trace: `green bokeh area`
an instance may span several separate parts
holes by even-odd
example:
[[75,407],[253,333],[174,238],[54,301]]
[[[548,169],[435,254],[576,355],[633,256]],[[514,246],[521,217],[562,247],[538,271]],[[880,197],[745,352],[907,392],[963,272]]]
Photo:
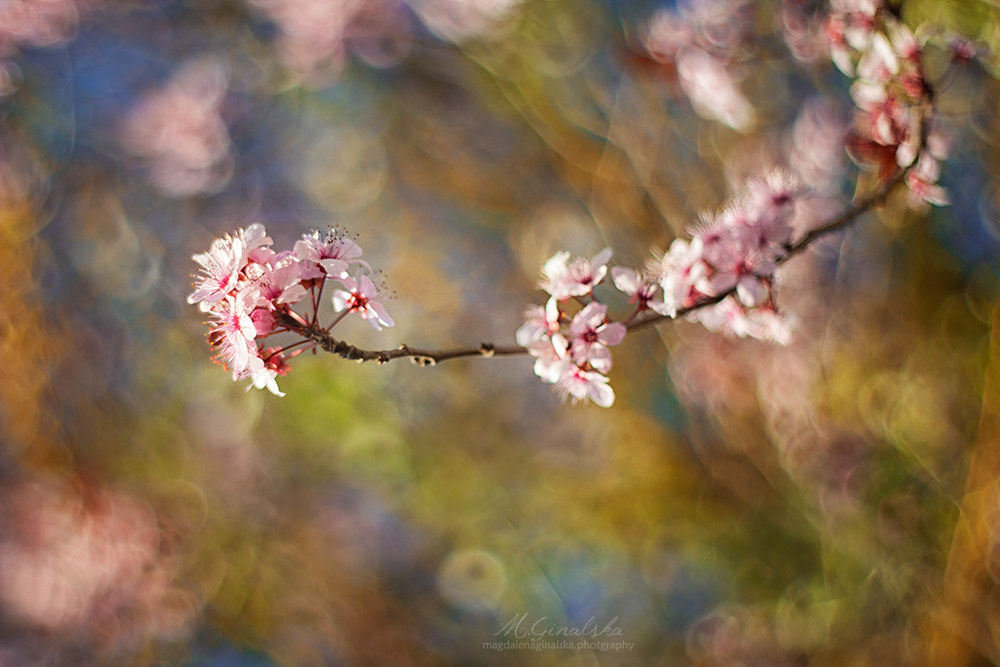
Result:
[[[952,205],[914,210],[901,188],[877,208],[782,266],[775,295],[797,323],[789,346],[723,336],[686,320],[635,331],[614,352],[612,409],[565,403],[535,376],[528,355],[450,360],[426,368],[404,360],[365,365],[306,349],[277,380],[284,398],[232,381],[206,340],[206,315],[187,303],[197,254],[232,229],[263,222],[281,252],[312,228],[345,228],[391,293],[384,305],[397,324],[380,332],[355,316],[336,324],[335,335],[368,350],[511,345],[527,305],[542,302],[538,268],[559,249],[588,257],[611,246],[614,266],[639,267],[775,164],[823,173],[826,182],[797,204],[797,232],[831,218],[877,184],[844,154],[851,82],[822,53],[811,60],[795,49],[792,15],[818,30],[821,9],[797,3],[373,0],[355,2],[0,0],[0,489],[0,664],[16,666],[635,665],[1000,665],[998,440],[997,250],[1000,209],[997,59],[1000,18],[991,3],[902,2],[892,8],[918,34],[976,39],[980,61],[952,69],[940,38],[923,51],[951,152],[940,176]],[[644,26],[660,11],[739,33],[725,66],[754,113],[746,126],[729,126],[693,100],[674,69],[643,51]],[[628,317],[627,299],[607,283],[597,289],[615,317]],[[319,321],[335,317],[327,292]]]

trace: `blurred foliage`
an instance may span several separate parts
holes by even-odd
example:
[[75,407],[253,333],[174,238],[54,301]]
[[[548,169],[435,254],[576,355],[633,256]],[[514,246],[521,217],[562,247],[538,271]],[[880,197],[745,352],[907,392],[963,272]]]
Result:
[[[302,355],[282,383],[285,399],[237,386],[211,359],[198,312],[185,304],[195,254],[227,230],[262,220],[280,248],[311,227],[347,226],[396,292],[388,307],[398,326],[376,335],[363,323],[344,322],[343,336],[362,346],[509,344],[543,261],[562,247],[587,256],[609,244],[621,265],[639,265],[753,175],[832,140],[820,132],[800,146],[795,132],[815,109],[842,123],[849,113],[848,81],[826,61],[796,62],[774,28],[785,3],[741,5],[740,87],[754,107],[756,122],[740,131],[699,115],[665,70],[639,57],[642,26],[661,6],[651,2],[382,0],[362,2],[32,0],[0,4],[0,432],[0,665],[701,664],[1000,664],[998,530],[996,259],[1000,204],[996,56],[949,77],[938,99],[956,144],[942,178],[954,205],[915,214],[898,198],[783,267],[782,303],[801,319],[796,339],[786,348],[716,336],[684,321],[633,334],[616,352],[614,409],[564,406],[533,376],[528,358],[456,361],[435,367],[355,365],[327,355]],[[900,14],[913,26],[930,22],[1000,47],[997,8],[990,3],[905,1]],[[629,648],[496,650],[518,617],[522,628],[618,628],[589,640],[628,642]],[[801,224],[824,220],[870,183],[849,167],[838,145],[835,157],[818,157],[833,182]]]

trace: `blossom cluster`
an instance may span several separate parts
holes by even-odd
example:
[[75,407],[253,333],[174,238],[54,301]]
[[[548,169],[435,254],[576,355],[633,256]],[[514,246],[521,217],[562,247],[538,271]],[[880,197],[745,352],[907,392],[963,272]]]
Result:
[[[670,289],[670,315],[674,317],[677,309],[685,308],[689,320],[699,322],[708,329],[739,337],[749,337],[787,344],[791,338],[792,323],[777,309],[773,292],[778,265],[787,253],[793,234],[792,220],[796,202],[808,193],[797,177],[787,171],[776,169],[764,177],[749,179],[743,193],[733,198],[716,214],[703,213],[698,224],[691,228],[691,241],[675,240],[660,262],[659,270],[665,293]],[[721,296],[717,303],[695,308]]]
[[[606,305],[595,300],[593,289],[607,276],[612,250],[604,249],[591,259],[574,257],[567,251],[557,252],[544,265],[541,286],[550,296],[545,306],[532,306],[525,312],[525,322],[516,333],[516,341],[535,357],[534,371],[542,380],[553,384],[563,398],[571,397],[575,401],[589,399],[603,407],[610,407],[615,397],[606,375],[611,367],[611,355],[608,347],[619,344],[627,333],[624,324],[608,321]],[[566,307],[571,299],[585,305],[571,317]]]
[[[733,199],[717,214],[703,214],[699,223],[691,229],[691,239],[675,239],[667,252],[639,271],[625,267],[612,267],[609,272],[616,288],[629,297],[635,311],[623,322],[614,322],[607,316],[607,306],[596,299],[594,289],[608,274],[612,251],[606,248],[591,259],[574,257],[567,251],[556,252],[543,266],[540,286],[549,296],[544,306],[533,305],[526,310],[524,324],[518,329],[515,340],[536,358],[534,371],[542,380],[552,384],[563,399],[590,400],[605,408],[612,404],[615,398],[606,375],[612,365],[609,347],[619,344],[627,333],[627,324],[646,311],[672,318],[685,313],[688,319],[725,334],[788,343],[792,325],[776,306],[772,291],[779,262],[787,253],[793,230],[790,223],[796,199],[806,192],[795,176],[777,169],[763,178],[749,180],[745,193]],[[569,307],[573,301],[583,305],[574,315]]]
[[[282,332],[302,333],[311,328],[318,328],[319,307],[326,283],[333,282],[332,302],[335,311],[342,314],[321,331],[327,332],[347,314],[356,313],[378,330],[394,324],[381,302],[382,287],[374,283],[372,269],[361,259],[362,247],[335,228],[322,235],[317,229],[302,236],[289,251],[275,252],[264,225],[257,223],[213,241],[208,252],[192,256],[201,268],[187,301],[209,314],[209,341],[217,351],[217,358],[232,374],[234,380],[250,379],[253,387],[266,388],[276,395],[282,395],[277,386],[276,377],[287,373],[289,359],[315,344],[308,337],[281,348],[265,347],[264,339]],[[312,311],[307,319],[291,307],[305,301]]]
[[878,0],[840,0],[833,4],[824,24],[824,31],[830,43],[830,55],[839,69],[855,79],[850,93],[858,108],[848,143],[849,155],[861,166],[875,171],[884,183],[901,169],[907,169],[906,178],[911,206],[922,208],[928,204],[945,205],[949,203],[946,191],[936,183],[940,174],[940,160],[947,158],[949,143],[933,113],[933,93],[921,55],[929,36],[920,38],[898,19]]
[[756,117],[753,107],[739,88],[738,65],[745,55],[749,24],[749,4],[743,0],[712,0],[707,2],[679,2],[676,8],[664,8],[655,13],[645,26],[641,37],[643,50],[657,64],[670,82],[677,85],[690,101],[694,110],[704,118],[718,121],[739,131],[751,129]]

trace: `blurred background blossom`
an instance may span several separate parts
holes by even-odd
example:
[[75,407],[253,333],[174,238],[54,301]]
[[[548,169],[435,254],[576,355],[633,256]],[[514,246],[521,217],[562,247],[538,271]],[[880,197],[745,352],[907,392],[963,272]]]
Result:
[[411,39],[411,19],[405,5],[397,0],[346,0],[341,2],[274,0],[248,0],[262,15],[273,21],[280,33],[277,39],[277,46],[283,63],[305,82],[318,86],[335,81],[346,66],[349,53],[354,52],[366,63],[377,68],[385,68],[399,63],[408,51]]
[[[809,190],[794,212],[796,234],[817,227],[875,184],[844,151],[853,109],[849,80],[832,61],[821,2],[523,0],[139,1],[0,0],[0,545],[0,665],[601,665],[1000,664],[997,546],[998,413],[997,260],[1000,208],[996,9],[985,3],[910,0],[894,5],[905,24],[941,37],[923,53],[953,150],[940,175],[952,206],[908,211],[904,193],[780,267],[778,302],[797,318],[789,346],[731,339],[685,321],[631,334],[614,351],[614,409],[566,406],[534,376],[529,357],[449,361],[436,367],[355,365],[328,355],[302,355],[281,385],[285,398],[245,390],[212,362],[200,312],[187,305],[194,255],[234,228],[262,222],[281,249],[312,228],[345,227],[394,293],[385,303],[397,326],[381,332],[347,319],[337,332],[364,348],[511,344],[546,259],[561,249],[587,258],[611,246],[614,265],[641,267],[755,178],[777,167],[796,173]],[[507,625],[520,617],[524,628],[617,628],[627,647],[498,649]],[[626,309],[608,290],[611,310]]]
[[121,127],[121,139],[124,149],[144,162],[151,182],[166,195],[184,197],[198,194],[215,192],[223,188],[231,177],[235,158],[226,125],[219,111],[227,90],[227,74],[218,60],[183,62],[173,77],[162,89],[145,94],[129,112]]

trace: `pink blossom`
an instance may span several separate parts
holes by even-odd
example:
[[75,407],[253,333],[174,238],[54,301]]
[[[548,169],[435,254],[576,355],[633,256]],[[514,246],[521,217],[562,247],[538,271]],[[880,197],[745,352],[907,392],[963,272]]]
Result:
[[[881,181],[886,182],[900,167],[907,169],[915,165],[923,145],[930,142],[930,133],[926,126],[929,121],[922,106],[928,101],[929,91],[921,55],[921,43],[910,29],[888,14],[879,14],[881,19],[863,46],[857,47],[862,52],[857,66],[858,78],[851,87],[852,96],[862,112],[857,115],[847,143],[848,153],[860,166],[876,170]],[[923,189],[930,197],[936,200],[941,193],[935,189]]]
[[972,62],[983,59],[989,56],[990,52],[989,46],[981,42],[975,42],[966,37],[959,35],[955,35],[949,40],[948,47],[952,54],[954,62],[964,65],[967,65]]
[[745,215],[744,211],[738,207],[731,206],[723,209],[722,213],[717,216],[708,212],[704,212],[699,215],[699,221],[689,231],[692,237],[692,241],[696,240],[700,242],[701,255],[709,262],[720,245],[728,243],[735,227],[742,224],[741,218]]
[[755,237],[748,234],[734,234],[726,243],[717,245],[711,263],[712,270],[695,286],[700,292],[710,295],[722,294],[735,287],[740,300],[744,305],[752,307],[761,302],[767,293],[767,281],[772,277],[777,268],[774,258],[761,251]]
[[856,75],[861,80],[866,82],[883,84],[899,72],[900,66],[896,54],[887,38],[880,32],[874,32],[858,62]]
[[202,311],[208,311],[213,304],[220,301],[235,288],[241,272],[250,258],[263,250],[273,242],[267,235],[264,225],[256,222],[245,229],[241,228],[234,233],[215,240],[211,245],[208,253],[197,254],[192,257],[201,267],[203,275],[197,278],[194,285],[196,289],[187,299],[189,304],[199,303]]
[[699,322],[709,330],[720,332],[727,336],[740,338],[749,337],[767,341],[772,341],[782,345],[787,345],[791,339],[793,324],[788,318],[779,313],[771,303],[752,308],[746,307],[732,297],[728,297],[717,304],[699,309],[689,314],[688,319]]
[[615,396],[606,376],[599,372],[585,370],[578,366],[570,365],[555,384],[555,388],[564,400],[568,397],[575,403],[589,399],[599,406],[607,408],[613,404]]
[[535,359],[534,372],[545,382],[555,384],[555,388],[562,398],[572,397],[575,402],[589,398],[599,405],[607,407],[613,403],[614,395],[603,373],[611,368],[611,355],[606,346],[619,344],[627,331],[622,324],[607,322],[605,305],[595,302],[589,303],[575,316],[569,326],[568,336],[559,332],[558,313],[554,296],[549,301],[545,309],[533,307],[526,313],[527,321],[518,331],[518,340]]
[[895,54],[910,66],[921,69],[921,46],[917,38],[905,24],[897,21],[888,21],[886,27],[888,31],[890,43]]
[[660,284],[663,290],[664,309],[670,317],[675,317],[678,309],[691,305],[696,298],[695,285],[704,276],[706,268],[703,258],[703,239],[696,237],[689,242],[681,239],[675,239],[668,252],[664,254],[659,263]]
[[720,332],[727,336],[746,337],[754,331],[754,326],[748,316],[748,309],[733,297],[729,296],[716,304],[698,309],[687,316],[689,320],[699,322],[711,331]]
[[591,302],[575,315],[570,325],[568,339],[572,359],[579,364],[589,363],[593,367],[605,373],[611,366],[610,354],[606,348],[620,344],[627,332],[625,326],[619,323],[608,322],[606,315],[607,306],[597,302]]
[[273,312],[265,308],[257,308],[251,312],[250,317],[253,322],[257,336],[264,336],[272,332],[276,326],[276,318]]
[[619,290],[630,297],[630,303],[635,303],[639,311],[650,309],[662,315],[671,316],[670,311],[663,300],[655,298],[661,288],[655,277],[647,274],[641,274],[634,270],[622,267],[614,267],[611,272],[614,283]]
[[745,210],[738,205],[732,204],[725,207],[717,217],[711,218],[703,214],[701,218],[702,222],[694,231],[694,237],[700,239],[703,245],[702,258],[708,270],[715,265],[726,262],[731,254],[733,244],[739,242],[754,245],[751,241],[753,235],[748,227],[749,221]]
[[235,288],[239,273],[245,261],[245,246],[241,238],[228,236],[214,240],[207,253],[197,254],[191,258],[201,266],[202,275],[196,279],[194,292],[187,297],[188,304],[201,303],[203,310],[207,310],[210,305],[222,300]]
[[0,3],[0,43],[11,42],[40,47],[51,46],[68,41],[75,36],[79,21],[79,3],[72,0],[8,0]]
[[858,80],[851,87],[851,96],[859,108],[866,112],[867,116],[858,119],[870,128],[868,134],[874,139],[885,145],[896,143],[896,134],[894,130],[894,120],[899,112],[899,100],[894,96],[890,96],[884,85],[875,83]]
[[822,22],[818,18],[818,14],[810,11],[807,3],[796,0],[783,0],[776,18],[777,27],[786,45],[794,57],[801,62],[812,63],[830,56],[830,45],[823,32]]
[[831,15],[824,21],[823,30],[828,42],[831,59],[840,71],[847,76],[854,76],[854,65],[848,47],[846,36],[846,26],[842,18]]
[[909,171],[906,176],[906,182],[909,189],[908,202],[912,208],[925,209],[928,203],[943,207],[950,203],[947,191],[942,187],[936,184],[940,174],[940,163],[926,151],[921,154],[916,166]]
[[883,5],[882,0],[831,0],[830,7],[830,16],[844,23],[843,35],[846,43],[856,50],[862,50],[868,42],[875,28],[876,16]]
[[748,131],[756,119],[754,109],[737,86],[733,74],[714,56],[699,49],[691,48],[681,52],[677,60],[677,65],[681,86],[690,99],[694,110],[702,117],[711,120],[716,120],[738,131]]
[[516,332],[515,339],[520,346],[526,347],[546,336],[550,336],[559,331],[559,322],[561,314],[557,302],[554,298],[550,298],[544,307],[540,306],[531,306],[524,312],[525,322]]
[[220,111],[228,86],[228,77],[221,63],[213,58],[187,62],[163,88],[148,93],[126,117],[122,126],[121,141],[126,150],[143,160],[153,184],[168,196],[185,196],[219,191],[228,183],[235,165],[235,156],[227,128]]
[[339,279],[346,289],[342,290],[336,290],[333,294],[332,300],[336,312],[346,311],[352,313],[359,313],[362,319],[369,321],[376,330],[381,331],[383,326],[390,327],[395,324],[387,313],[380,300],[379,290],[370,278],[361,274],[359,282],[349,277]]
[[260,275],[254,281],[259,293],[259,300],[258,304],[270,308],[283,304],[293,304],[304,299],[308,296],[306,291],[301,282],[303,278],[303,266],[291,256],[277,261],[274,266],[267,264],[256,264],[260,269]]
[[[394,324],[381,302],[380,290],[368,274],[353,279],[340,270],[354,262],[368,268],[359,258],[362,248],[333,229],[323,240],[316,231],[303,237],[293,250],[275,252],[264,225],[256,223],[214,241],[209,252],[193,256],[202,269],[195,281],[196,290],[188,299],[210,314],[208,340],[216,351],[216,357],[232,374],[234,380],[250,379],[252,387],[265,388],[280,396],[275,377],[287,373],[289,357],[316,346],[303,327],[316,326],[317,308],[322,286],[316,279],[327,278],[337,281],[342,288],[335,291],[332,298],[335,308],[344,315],[357,312],[377,329]],[[274,350],[261,351],[255,340],[272,334],[297,331],[305,337],[291,345],[296,351],[287,356]],[[308,319],[289,307],[306,300],[313,310]]]
[[642,35],[643,46],[652,58],[660,62],[672,62],[681,48],[695,40],[695,31],[678,13],[667,10],[663,10],[656,13],[647,23]]
[[256,353],[256,347],[253,343],[257,333],[256,327],[251,315],[258,298],[258,293],[255,287],[247,283],[243,283],[243,287],[234,294],[228,295],[214,306],[210,313],[214,320],[214,326],[208,335],[209,340],[218,350],[218,356],[228,370],[238,377],[246,368],[252,355]]
[[747,331],[750,336],[763,341],[772,341],[781,345],[788,345],[791,341],[794,325],[790,318],[777,310],[772,304],[768,303],[747,312],[748,326]]
[[286,374],[289,369],[287,362],[280,353],[276,353],[273,349],[266,349],[251,357],[246,369],[241,373],[239,379],[249,378],[251,382],[247,389],[255,388],[260,389],[267,388],[272,394],[281,397],[286,395],[278,389],[276,380],[277,376]]
[[803,184],[803,196],[808,192],[825,196],[837,193],[844,166],[844,146],[846,134],[846,121],[836,105],[831,101],[820,98],[813,98],[806,101],[791,131],[786,148],[787,163]]
[[543,266],[543,278],[539,286],[557,300],[564,300],[574,296],[582,296],[590,294],[595,286],[601,282],[607,273],[607,264],[613,254],[610,248],[605,248],[590,260],[574,257],[567,251],[556,252]]
[[278,51],[285,65],[306,84],[316,86],[327,85],[340,76],[348,60],[348,49],[352,48],[369,64],[376,67],[386,67],[398,63],[410,48],[413,28],[406,8],[401,0],[248,0],[277,24],[280,33],[277,40]]
[[745,204],[751,220],[748,225],[760,238],[761,246],[782,246],[789,241],[792,231],[789,222],[794,211],[795,202],[806,193],[807,189],[795,174],[782,169],[774,169],[762,178],[750,179],[747,184],[748,196]]
[[536,375],[547,383],[556,383],[569,367],[574,365],[568,356],[568,344],[565,338],[559,333],[543,337],[530,344],[526,349],[535,359],[533,370]]
[[895,166],[909,166],[915,158],[921,139],[918,114],[909,104],[903,103],[897,93],[891,92],[874,85],[856,84],[851,91],[863,112],[856,117],[854,133],[860,141],[855,142],[856,146],[848,145],[850,156],[863,165],[870,160],[865,159],[865,151],[849,150],[867,142],[888,148],[883,155],[893,157],[892,163],[883,164],[884,157],[876,161],[881,176],[883,172],[891,173]]
[[520,5],[523,0],[408,0],[409,4],[429,30],[442,39],[458,42],[475,37],[485,37],[502,26],[504,20]]
[[829,43],[831,56],[836,66],[847,76],[854,76],[855,70],[850,53],[849,48],[862,52],[867,46],[874,32],[877,14],[881,6],[879,0],[831,0],[829,13],[824,25],[824,31]]
[[260,261],[257,255],[272,245],[273,241],[267,234],[265,227],[262,223],[253,223],[246,228],[237,230],[236,234],[243,242],[245,250],[245,259],[249,260]]
[[322,239],[318,230],[314,230],[310,233],[303,235],[302,239],[295,244],[294,253],[301,261],[317,263],[329,277],[339,278],[346,277],[348,269],[351,263],[357,263],[367,268],[367,264],[359,259],[362,254],[362,249],[356,242],[346,237],[343,231],[332,227]]
[[867,134],[883,145],[897,145],[909,132],[909,128],[913,122],[913,117],[897,93],[889,90],[882,84],[858,80],[851,86],[851,94],[857,105],[867,114],[858,118],[858,124],[868,128]]
[[[6,623],[26,634],[44,633],[45,651],[32,651],[32,658],[12,664],[66,664],[66,655],[77,656],[69,661],[75,665],[100,663],[120,663],[128,652],[138,650],[144,641],[158,636],[176,641],[199,607],[176,581],[177,563],[169,554],[170,540],[160,533],[166,524],[148,505],[131,496],[83,478],[58,479],[42,476],[22,481],[6,475],[0,517],[4,529],[0,535],[0,599]],[[5,642],[4,665],[13,654]]]

